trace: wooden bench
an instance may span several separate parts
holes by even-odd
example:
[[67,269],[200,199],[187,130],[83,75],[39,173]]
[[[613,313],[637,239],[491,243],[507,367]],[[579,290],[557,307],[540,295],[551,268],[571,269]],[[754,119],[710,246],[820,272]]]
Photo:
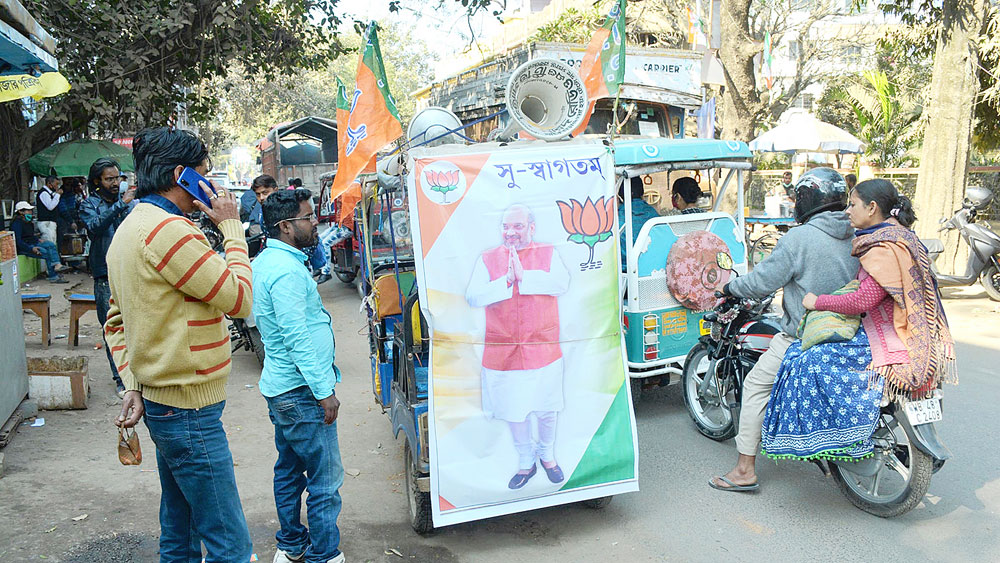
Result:
[[38,316],[41,320],[41,328],[42,344],[43,348],[47,348],[51,344],[50,319],[50,306],[51,294],[21,294],[22,310],[29,310]]
[[71,305],[68,340],[68,344],[70,348],[78,346],[79,332],[79,318],[88,311],[92,310],[96,312],[96,303],[95,296],[91,294],[71,294],[68,298]]

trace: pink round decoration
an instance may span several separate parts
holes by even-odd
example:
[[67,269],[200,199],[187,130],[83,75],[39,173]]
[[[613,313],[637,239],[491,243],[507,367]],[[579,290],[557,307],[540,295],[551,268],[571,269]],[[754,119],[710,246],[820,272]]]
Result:
[[714,295],[715,290],[719,290],[730,280],[731,272],[720,267],[717,263],[717,255],[721,252],[729,255],[729,249],[720,237],[707,231],[696,231],[681,236],[673,245],[667,258],[666,267],[667,284],[672,296],[684,306],[697,312],[709,310],[715,306],[718,300]]

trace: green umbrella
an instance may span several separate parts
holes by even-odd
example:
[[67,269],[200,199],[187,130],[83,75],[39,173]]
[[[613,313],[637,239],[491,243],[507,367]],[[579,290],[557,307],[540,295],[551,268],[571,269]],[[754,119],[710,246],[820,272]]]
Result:
[[134,163],[131,151],[110,141],[87,139],[81,139],[53,145],[35,154],[28,159],[29,168],[36,174],[43,176],[51,174],[63,177],[72,176],[88,176],[91,165],[100,158],[114,158],[120,165],[122,171],[134,171]]

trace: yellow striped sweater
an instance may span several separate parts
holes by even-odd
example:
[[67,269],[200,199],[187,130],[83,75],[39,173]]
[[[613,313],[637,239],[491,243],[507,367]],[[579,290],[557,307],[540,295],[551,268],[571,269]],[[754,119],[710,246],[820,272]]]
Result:
[[231,369],[230,339],[224,314],[241,318],[250,316],[252,301],[251,270],[242,225],[238,220],[223,221],[218,227],[224,237],[225,259],[213,252],[201,231],[187,218],[171,214],[149,203],[139,203],[118,228],[107,254],[108,273],[112,297],[104,332],[122,380],[128,390],[140,390],[148,400],[181,408],[199,408],[225,400],[225,383]]

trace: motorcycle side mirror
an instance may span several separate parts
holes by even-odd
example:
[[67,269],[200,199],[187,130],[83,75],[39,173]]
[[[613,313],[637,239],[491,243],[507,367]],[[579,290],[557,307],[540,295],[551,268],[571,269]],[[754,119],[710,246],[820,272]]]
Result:
[[733,262],[732,258],[728,253],[724,252],[719,252],[716,256],[716,262],[719,267],[725,270],[732,270],[733,266]]
[[939,219],[938,223],[940,224],[944,224],[947,220],[947,219],[943,217]]

